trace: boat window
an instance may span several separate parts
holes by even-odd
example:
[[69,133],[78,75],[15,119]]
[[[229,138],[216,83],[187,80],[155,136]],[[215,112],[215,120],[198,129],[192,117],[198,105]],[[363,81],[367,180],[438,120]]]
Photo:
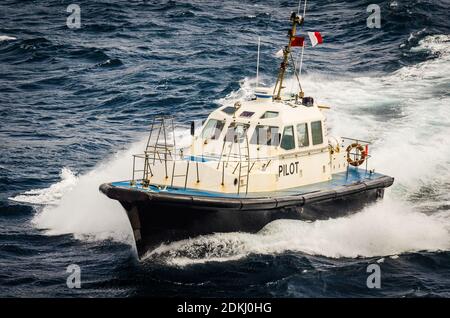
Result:
[[205,126],[202,133],[202,138],[206,139],[210,139],[214,140],[218,138],[220,135],[223,129],[225,123],[226,122],[213,119],[210,119]]
[[249,117],[253,116],[254,112],[247,111],[243,111],[240,115],[240,117],[251,118]]
[[261,125],[257,125],[250,141],[251,144],[278,146],[279,144],[279,127],[273,126]]
[[305,147],[309,146],[309,141],[308,128],[307,123],[297,124],[297,138],[298,146],[301,147]]
[[316,122],[311,122],[312,141],[313,145],[323,144],[322,124],[321,121],[314,121]]
[[250,125],[241,123],[232,122],[229,126],[226,134],[224,140],[230,142],[237,142],[241,143],[243,141],[248,129]]
[[274,111],[266,111],[261,117],[261,119],[273,118],[277,117],[279,113]]
[[282,148],[286,150],[290,150],[295,148],[294,131],[294,130],[293,126],[288,126],[284,128],[283,135],[281,143],[281,148]]
[[227,106],[221,109],[224,112],[229,115],[233,115],[236,109],[234,109],[236,108],[231,106]]

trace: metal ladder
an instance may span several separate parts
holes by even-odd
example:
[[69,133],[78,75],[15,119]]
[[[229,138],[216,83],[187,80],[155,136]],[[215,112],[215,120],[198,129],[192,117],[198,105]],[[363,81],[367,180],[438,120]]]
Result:
[[[240,194],[241,192],[241,188],[245,188],[245,194],[249,193],[248,192],[248,187],[250,171],[250,161],[249,144],[247,135],[245,135],[245,139],[238,145],[239,149],[239,156],[240,160],[238,164],[239,164],[238,190],[237,193]],[[244,157],[244,161],[241,159]]]
[[[217,167],[218,170],[220,168],[220,164],[223,163],[224,167],[226,167],[227,168],[231,157],[232,157],[233,154],[235,158],[237,154],[233,153],[233,149],[236,143],[234,141],[231,141],[224,139],[221,152],[219,157],[219,161]],[[222,162],[222,158],[223,158],[225,152],[225,148],[228,143],[229,146],[228,153],[226,156],[225,154],[226,160]],[[237,165],[233,171],[233,175],[237,167]]]
[[[251,169],[250,162],[249,143],[247,134],[244,134],[242,143],[240,140],[234,141],[227,141],[226,138],[223,142],[222,148],[217,166],[217,169],[219,169],[222,163],[222,186],[224,182],[224,169],[227,168],[230,162],[230,158],[234,158],[239,160],[233,170],[231,174],[235,174],[236,170],[238,170],[238,175],[237,194],[239,194],[245,190],[245,194],[248,194],[248,189],[249,177]],[[225,152],[225,148],[228,143],[229,147],[228,153],[224,161],[223,158]],[[237,146],[238,148],[238,153],[233,152],[233,149]]]
[[153,119],[151,126],[145,153],[145,161],[143,183],[149,184],[149,175],[153,176],[151,166],[155,164],[156,160],[164,164],[165,170],[165,177],[168,178],[168,161],[173,161],[174,166],[176,161],[174,157],[176,153],[176,145],[175,138],[174,121],[172,116],[158,116]]

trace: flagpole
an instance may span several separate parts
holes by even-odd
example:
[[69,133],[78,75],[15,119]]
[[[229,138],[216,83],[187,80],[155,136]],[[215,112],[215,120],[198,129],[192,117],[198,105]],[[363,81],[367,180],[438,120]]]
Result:
[[260,53],[260,36],[258,36],[258,42],[257,57],[257,61],[256,78],[256,88],[258,87],[259,83],[259,69]]

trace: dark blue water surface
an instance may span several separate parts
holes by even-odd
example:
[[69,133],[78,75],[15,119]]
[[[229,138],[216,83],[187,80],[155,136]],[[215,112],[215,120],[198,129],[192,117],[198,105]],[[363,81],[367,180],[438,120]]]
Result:
[[[343,117],[355,119],[348,127],[378,142],[379,169],[394,175],[396,183],[386,205],[375,206],[354,219],[280,225],[279,232],[246,237],[241,234],[201,239],[186,247],[173,246],[139,263],[129,243],[112,235],[88,235],[92,229],[106,227],[108,213],[97,202],[98,193],[83,192],[72,172],[88,182],[91,172],[93,189],[109,178],[97,178],[99,164],[109,166],[116,153],[128,149],[132,143],[143,138],[154,114],[173,113],[180,124],[207,116],[226,96],[231,99],[240,94],[255,75],[257,37],[262,36],[261,72],[266,83],[273,85],[278,64],[275,53],[285,44],[290,12],[296,9],[297,1],[118,1],[75,1],[81,8],[81,29],[69,29],[66,25],[68,1],[3,0],[0,8],[0,296],[21,297],[86,296],[194,296],[363,297],[382,296],[395,297],[450,296],[450,184],[448,131],[450,126],[449,101],[450,3],[446,0],[379,1],[308,1],[305,30],[323,32],[324,44],[307,51],[303,72],[311,89],[341,106]],[[68,228],[65,222],[78,212],[64,214],[64,206],[48,214],[44,224],[35,218],[47,208],[46,193],[54,206],[61,200],[84,215]],[[382,289],[370,289],[366,287],[367,265],[379,263],[382,273]],[[75,263],[82,268],[82,289],[68,289],[66,267]],[[381,9],[381,29],[371,29],[366,26],[367,5],[378,2]],[[9,200],[41,189],[48,189],[35,200]],[[65,179],[75,192],[55,190]],[[388,216],[365,221],[377,212]],[[91,215],[103,215],[106,220],[90,219]],[[295,244],[289,245],[294,235],[299,236]],[[95,208],[85,211],[87,201]],[[337,110],[332,121],[339,123]]]

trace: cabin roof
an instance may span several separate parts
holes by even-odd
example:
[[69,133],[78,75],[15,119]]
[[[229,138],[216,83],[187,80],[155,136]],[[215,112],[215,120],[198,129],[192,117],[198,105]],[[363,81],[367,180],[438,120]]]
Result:
[[[262,125],[273,125],[282,126],[295,123],[308,122],[318,120],[322,120],[324,117],[321,110],[316,106],[307,107],[300,104],[297,104],[293,101],[274,101],[270,100],[266,101],[257,99],[256,100],[244,101],[239,102],[241,105],[235,113],[235,117],[232,113],[227,113],[223,111],[229,106],[229,110],[234,110],[234,104],[228,104],[220,107],[211,113],[210,118],[229,121],[234,120],[240,122],[252,124],[254,123]],[[279,114],[275,117],[269,118],[261,118],[267,112],[276,112]]]

